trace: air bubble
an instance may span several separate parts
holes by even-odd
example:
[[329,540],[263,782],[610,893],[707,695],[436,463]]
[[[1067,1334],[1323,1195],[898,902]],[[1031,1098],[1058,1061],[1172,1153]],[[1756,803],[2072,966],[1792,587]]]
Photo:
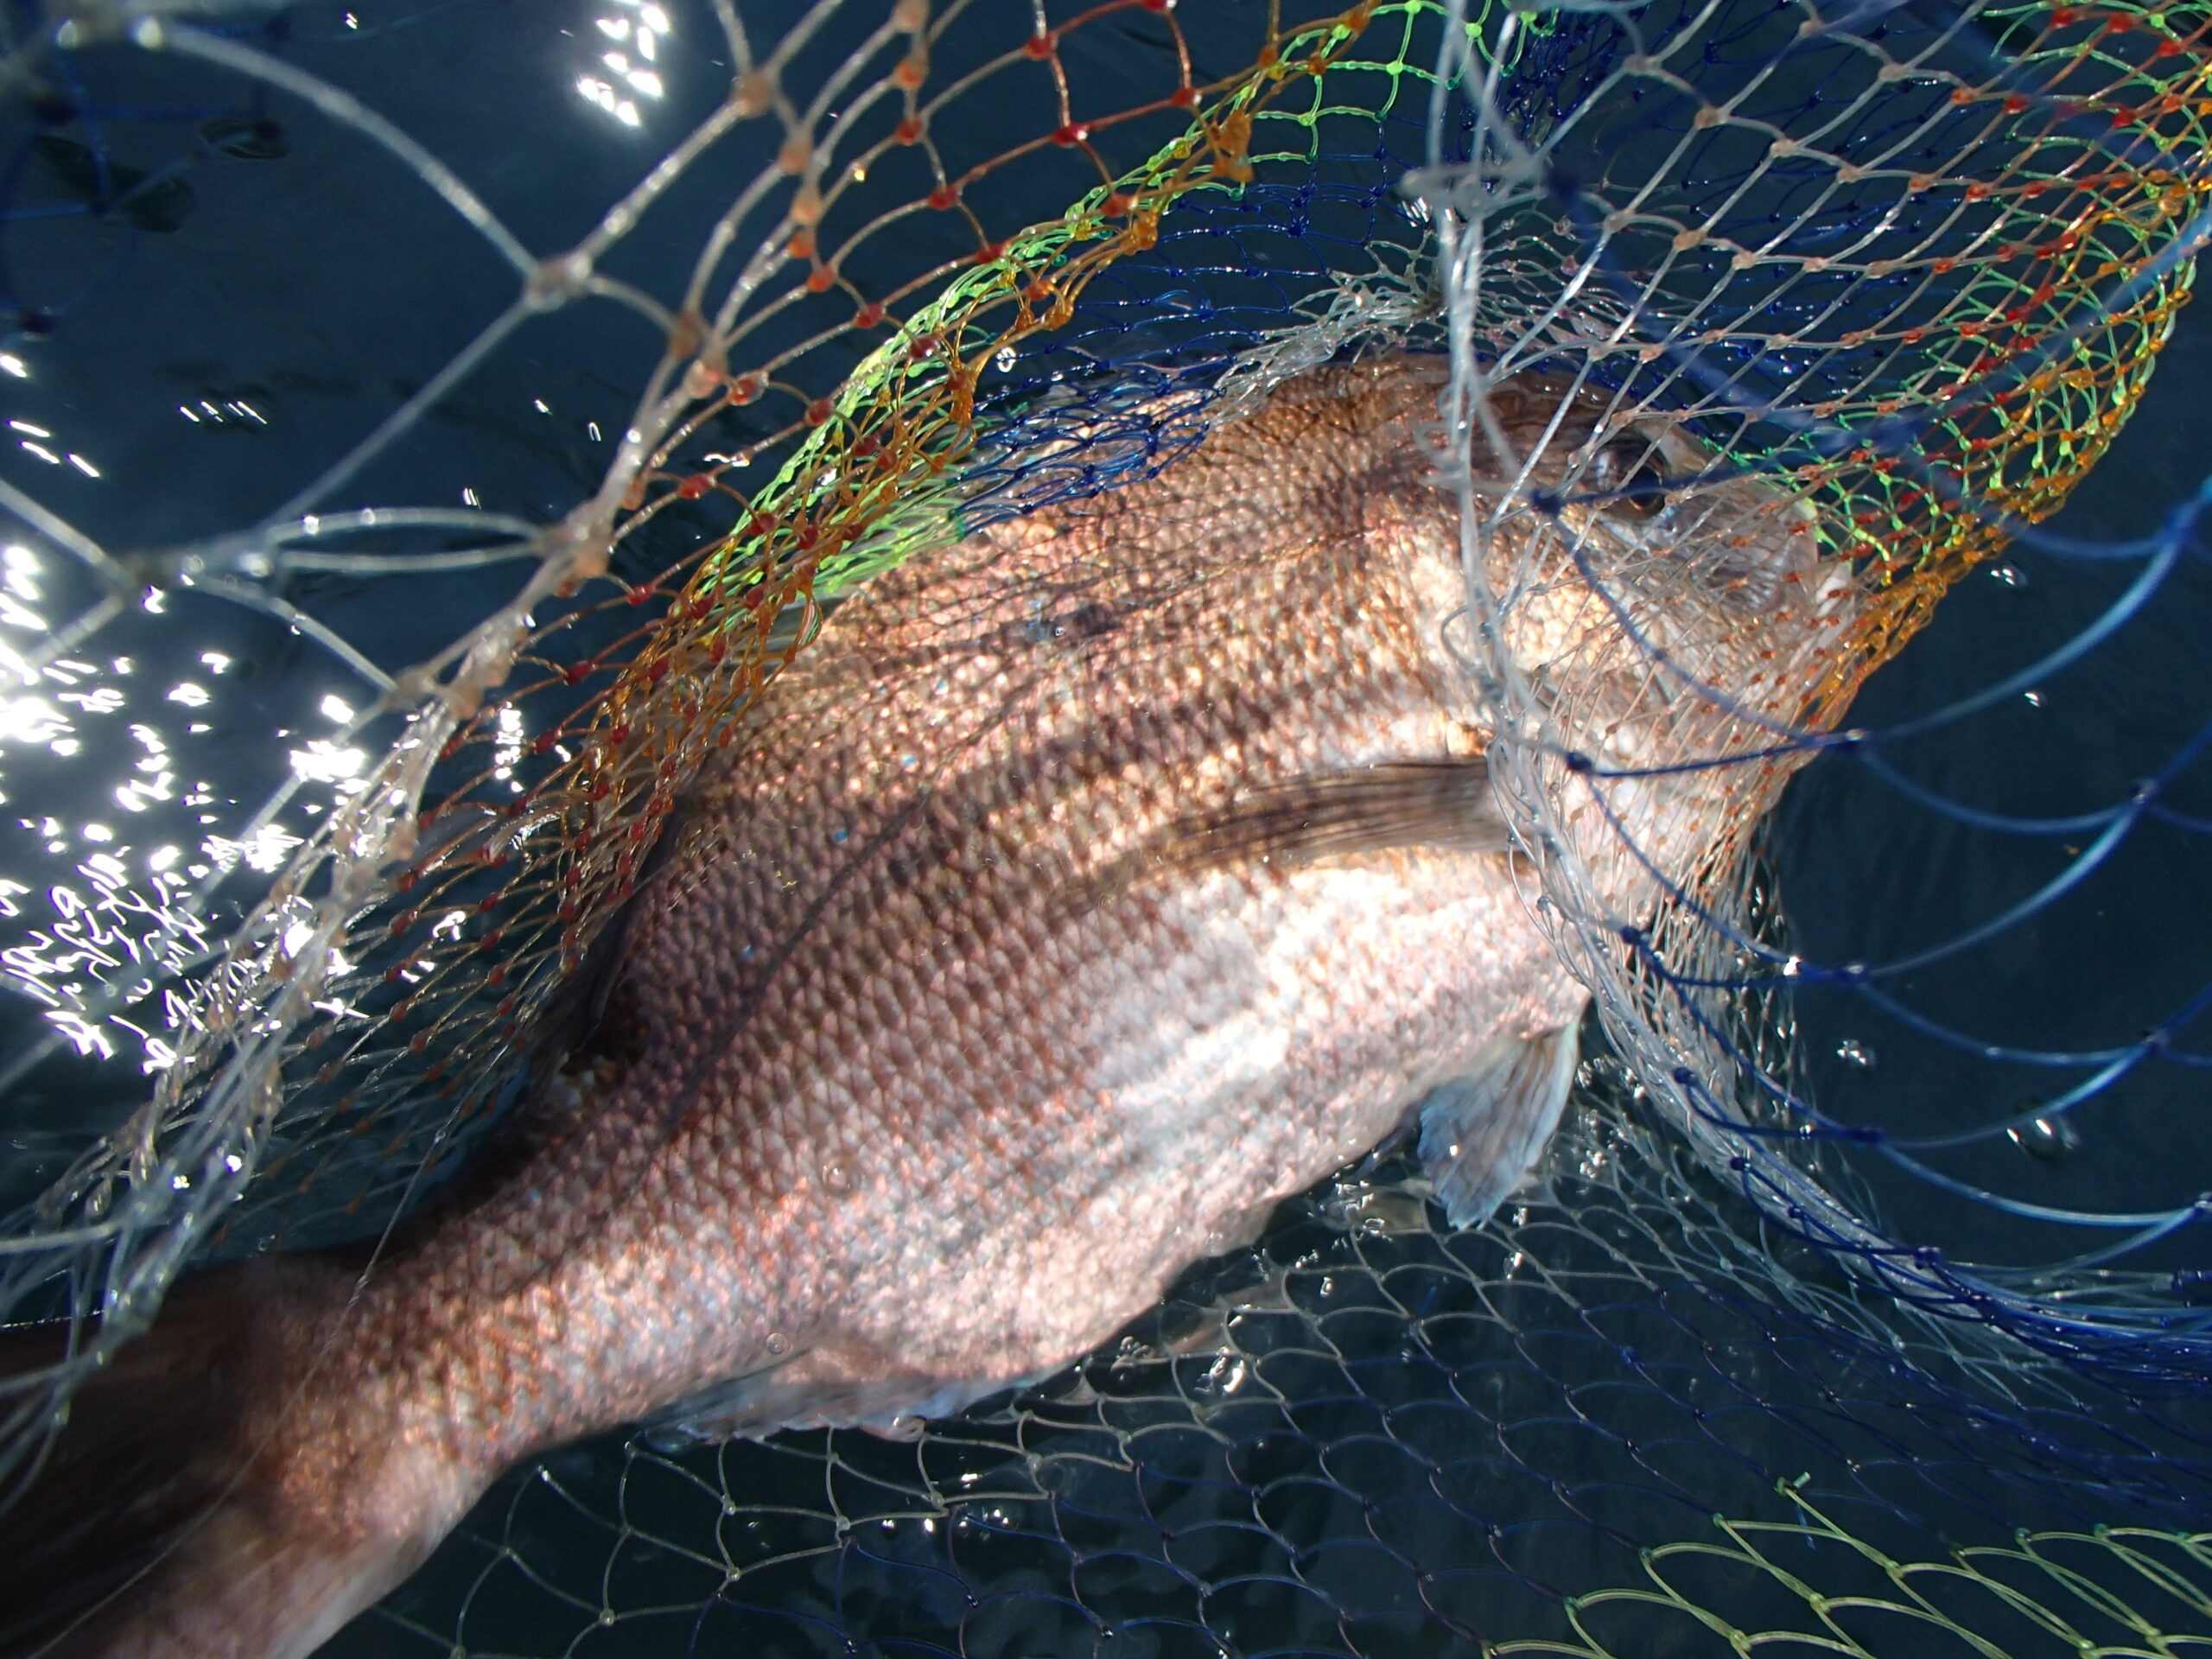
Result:
[[2080,1144],[2080,1135],[2069,1116],[2061,1114],[2037,1116],[2006,1129],[2007,1139],[2031,1156],[2043,1162],[2056,1162],[2075,1150]]

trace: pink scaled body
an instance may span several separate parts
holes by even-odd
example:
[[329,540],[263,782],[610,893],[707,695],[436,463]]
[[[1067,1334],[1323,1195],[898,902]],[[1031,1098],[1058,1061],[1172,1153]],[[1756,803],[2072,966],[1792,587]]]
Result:
[[[850,600],[749,713],[727,757],[690,786],[664,859],[640,892],[605,1016],[565,1074],[556,1125],[475,1204],[419,1230],[365,1280],[314,1261],[264,1265],[192,1288],[104,1388],[153,1387],[190,1351],[221,1375],[207,1430],[210,1513],[171,1529],[139,1576],[59,1636],[53,1652],[237,1659],[302,1655],[410,1571],[499,1474],[531,1453],[624,1421],[668,1417],[704,1434],[855,1421],[888,1431],[1062,1364],[1111,1337],[1192,1261],[1253,1235],[1271,1206],[1384,1140],[1424,1103],[1421,1146],[1454,1217],[1482,1214],[1516,1180],[1558,1116],[1586,995],[1533,921],[1483,767],[1490,719],[1444,638],[1465,597],[1459,512],[1416,442],[1442,378],[1431,361],[1393,357],[1295,379],[1154,480],[980,532],[880,579]],[[1624,496],[1495,538],[1497,569],[1548,571],[1503,625],[1533,679],[1560,685],[1561,741],[1649,767],[1796,719],[1856,594],[1846,574],[1817,567],[1803,510],[1745,480],[1707,489],[1701,512]],[[1647,781],[1621,817],[1666,869],[1707,849],[1733,782],[1722,772]],[[1593,402],[1533,381],[1499,393],[1508,428],[1531,438],[1557,415],[1556,454],[1626,442],[1639,458],[1681,453],[1681,441],[1601,432]],[[1603,900],[1625,918],[1649,911],[1659,888],[1594,813],[1565,817]],[[1648,659],[1655,640],[1675,668],[1741,700],[1717,713]],[[1582,561],[1524,557],[1541,534],[1583,545]],[[1619,575],[1626,609],[1592,594],[1591,570]]]

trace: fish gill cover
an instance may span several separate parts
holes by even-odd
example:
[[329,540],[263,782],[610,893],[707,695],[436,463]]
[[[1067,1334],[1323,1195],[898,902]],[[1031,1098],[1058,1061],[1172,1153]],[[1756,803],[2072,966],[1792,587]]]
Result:
[[[563,1452],[505,1482],[423,1573],[339,1645],[425,1651],[1449,1652],[2162,1652],[2211,1633],[2202,1209],[2204,726],[2195,476],[2156,476],[2127,535],[2043,529],[2141,400],[2205,230],[2212,19],[2195,5],[1239,4],[605,3],[595,8],[91,5],[9,14],[0,264],[12,450],[3,463],[9,982],[26,1004],[6,1070],[14,1221],[0,1247],[0,1307],[75,1321],[67,1363],[7,1382],[4,1448],[20,1475],[79,1377],[146,1323],[181,1269],[217,1256],[371,1236],[438,1185],[524,1090],[538,1037],[640,876],[686,780],[855,582],[974,528],[1143,479],[1304,369],[1384,347],[1440,353],[1452,369],[1432,448],[1471,550],[1517,537],[1522,581],[1471,581],[1463,643],[1535,908],[1599,999],[1575,1109],[1537,1185],[1484,1227],[1453,1233],[1391,1158],[1287,1206],[1259,1244],[1201,1267],[1114,1349],[900,1444],[843,1430],[686,1450],[635,1437]],[[1792,501],[1868,595],[1799,720],[1694,764],[1728,779],[1713,853],[1651,918],[1612,914],[1567,826],[1683,771],[1565,745],[1578,711],[1518,670],[1507,641],[1562,560],[1606,593],[1571,509],[1664,490],[1680,512],[1744,474]],[[1570,376],[1643,450],[1617,479],[1586,444],[1482,490],[1501,381]],[[1624,627],[1686,731],[1735,729],[1744,688],[1694,683],[1624,601]]]

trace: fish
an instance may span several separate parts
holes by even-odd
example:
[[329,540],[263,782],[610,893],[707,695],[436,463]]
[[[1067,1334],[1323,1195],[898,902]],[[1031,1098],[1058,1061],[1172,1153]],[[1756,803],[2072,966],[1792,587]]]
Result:
[[[0,1519],[0,1642],[10,1650],[117,1659],[298,1659],[409,1575],[502,1472],[546,1450],[625,1423],[678,1442],[830,1424],[898,1436],[1106,1343],[1193,1262],[1255,1238],[1274,1206],[1394,1138],[1413,1141],[1437,1202],[1457,1226],[1486,1217],[1535,1166],[1570,1097],[1589,995],[1535,897],[1546,863],[1571,860],[1603,914],[1646,918],[1740,817],[1748,772],[1769,788],[1804,758],[1775,735],[1811,719],[1867,599],[1847,562],[1823,556],[1816,511],[1771,480],[1721,474],[1681,423],[1541,372],[1494,386],[1465,502],[1434,461],[1443,362],[1400,349],[1298,373],[1147,480],[976,530],[867,583],[744,712],[733,741],[690,782],[566,1046],[515,1140],[382,1251],[249,1260],[181,1282],[150,1329],[83,1387],[30,1491]],[[1570,757],[1569,783],[1539,828],[1505,805],[1507,752]],[[1544,730],[1504,724],[1486,677],[1502,662],[1529,688]]]

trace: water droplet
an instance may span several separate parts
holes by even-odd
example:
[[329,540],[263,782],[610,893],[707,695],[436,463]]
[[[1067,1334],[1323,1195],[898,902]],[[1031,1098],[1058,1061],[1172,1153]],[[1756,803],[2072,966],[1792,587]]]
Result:
[[1244,1358],[1231,1352],[1217,1355],[1210,1368],[1192,1383],[1192,1392],[1203,1396],[1225,1397],[1237,1393],[1246,1382],[1248,1369]]
[[780,1356],[786,1352],[789,1345],[787,1340],[781,1333],[771,1332],[766,1339],[765,1345],[767,1352],[772,1356]]
[[1839,1058],[1862,1069],[1871,1069],[1877,1064],[1877,1058],[1872,1047],[1855,1038],[1846,1037],[1838,1043],[1835,1052]]
[[848,1190],[849,1185],[849,1179],[841,1165],[832,1162],[823,1166],[822,1178],[824,1186],[832,1191],[842,1192]]
[[2040,1116],[2007,1129],[2007,1138],[2033,1158],[2048,1162],[2061,1159],[2078,1147],[2081,1138],[2070,1118],[2063,1115]]

